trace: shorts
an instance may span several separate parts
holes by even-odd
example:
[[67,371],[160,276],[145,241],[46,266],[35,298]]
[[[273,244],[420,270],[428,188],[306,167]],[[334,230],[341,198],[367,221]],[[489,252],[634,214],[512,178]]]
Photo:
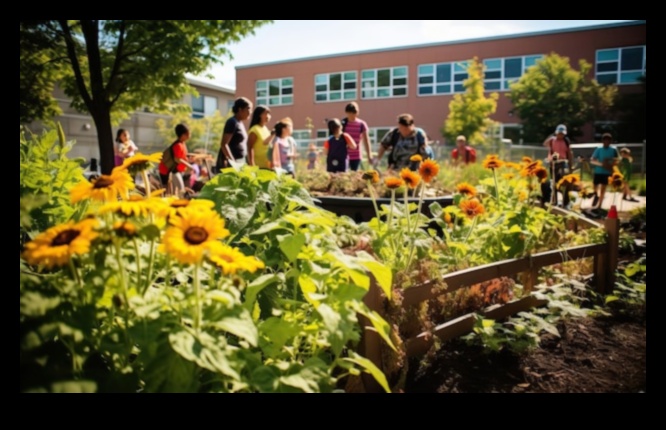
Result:
[[357,159],[355,160],[349,160],[349,169],[353,171],[358,171],[361,164],[361,159]]
[[593,183],[595,186],[598,185],[608,185],[608,180],[611,175],[609,174],[601,174],[595,173],[593,179]]

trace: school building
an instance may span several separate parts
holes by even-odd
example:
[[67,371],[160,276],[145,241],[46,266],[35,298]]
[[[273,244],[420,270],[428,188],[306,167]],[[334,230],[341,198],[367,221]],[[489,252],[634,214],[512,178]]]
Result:
[[[484,81],[486,91],[499,93],[496,113],[490,118],[500,123],[497,137],[510,139],[515,143],[533,144],[537,142],[521,142],[519,119],[511,115],[512,104],[507,96],[510,84],[521,77],[537,60],[553,52],[568,59],[575,69],[582,58],[592,65],[592,77],[602,84],[617,84],[620,93],[637,92],[642,89],[638,79],[646,73],[646,20],[569,29],[527,33],[403,47],[343,53],[236,67],[236,95],[249,97],[255,105],[262,104],[270,107],[273,119],[291,117],[294,122],[294,136],[302,146],[315,139],[320,143],[327,135],[326,121],[330,117],[344,117],[344,107],[351,101],[358,101],[360,108],[360,117],[368,123],[373,148],[388,130],[396,125],[396,117],[402,113],[412,113],[417,127],[423,128],[433,140],[445,143],[440,131],[449,113],[449,104],[455,94],[464,92],[463,82],[467,77],[467,63],[476,56],[486,66]],[[583,142],[593,142],[595,137],[595,123],[584,127]]]

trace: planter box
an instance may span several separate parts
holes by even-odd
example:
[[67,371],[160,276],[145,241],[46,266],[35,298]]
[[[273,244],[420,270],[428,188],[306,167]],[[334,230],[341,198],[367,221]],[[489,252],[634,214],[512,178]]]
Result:
[[[370,221],[375,215],[375,210],[371,198],[353,197],[323,196],[314,198],[317,205],[340,216],[347,216],[353,219],[357,223]],[[441,197],[424,197],[421,209],[421,213],[429,217],[431,216],[429,205],[434,202],[438,202],[443,207],[451,205],[453,200],[452,196],[443,196]],[[378,198],[377,201],[378,206],[390,204],[390,198]],[[409,198],[409,202],[418,204],[418,198]],[[399,197],[398,202],[403,203],[404,199]]]

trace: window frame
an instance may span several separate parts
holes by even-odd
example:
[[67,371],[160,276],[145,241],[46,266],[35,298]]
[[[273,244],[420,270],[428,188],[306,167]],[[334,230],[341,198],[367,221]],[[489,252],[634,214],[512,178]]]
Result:
[[[362,69],[360,75],[360,90],[361,100],[372,100],[392,98],[404,98],[408,97],[409,85],[409,67],[405,65],[397,66],[383,67],[368,69]],[[389,70],[389,85],[379,86],[379,72],[384,72]],[[379,91],[389,91],[390,94],[382,96],[378,95]],[[404,79],[404,84],[396,84],[395,79]],[[396,75],[396,71],[404,68],[404,74]],[[404,94],[396,94],[396,90],[404,90]],[[374,75],[370,77],[364,77],[370,73]],[[372,96],[365,92],[372,93]]]
[[[206,117],[214,115],[217,110],[219,110],[219,101],[217,97],[203,94],[199,94],[199,96],[192,96],[190,105],[192,110],[192,118],[196,119],[200,119]],[[201,110],[197,105],[195,108],[195,102],[199,102],[200,100],[201,106]],[[214,102],[214,106],[212,110],[211,110],[210,102]]]
[[[642,76],[646,76],[646,45],[635,45],[631,46],[612,48],[597,49],[595,52],[595,63],[594,68],[595,74],[595,78],[601,85],[635,85],[641,83],[639,79]],[[640,48],[643,50],[641,69],[632,69],[622,70],[622,55],[625,50]],[[600,65],[609,64],[613,63],[617,63],[616,69],[612,71],[599,71]],[[611,51],[617,51],[617,56],[613,59],[599,59],[600,54],[613,52]],[[598,77],[614,76],[614,82],[602,82]],[[628,76],[632,74],[639,74],[636,78],[628,82],[623,80],[623,75]]]
[[[358,70],[347,70],[345,71],[325,73],[316,74],[314,77],[314,103],[320,103],[335,102],[356,100],[358,95]],[[340,90],[331,90],[331,77],[335,75],[340,75]],[[335,99],[331,98],[332,93],[340,93],[340,98]],[[353,80],[344,78],[346,74],[354,74]],[[345,89],[345,84],[350,84],[353,83],[353,89]],[[318,79],[320,79],[325,76],[326,83],[318,83]],[[327,86],[325,90],[318,90],[318,87],[323,85]],[[326,98],[322,100],[318,99],[318,96],[323,96]]]
[[[465,92],[464,81],[468,79],[469,75],[467,71],[472,60],[460,60],[458,61],[436,63],[425,63],[417,65],[417,97],[425,97],[446,95],[450,95]],[[450,66],[450,79],[439,81],[437,79],[437,67]],[[432,67],[432,72],[424,72],[420,69],[428,67]],[[422,93],[421,90],[429,87],[433,92],[426,93]],[[420,83],[422,79],[432,78],[432,82],[428,82]],[[450,88],[447,90],[442,89],[438,90],[438,87],[445,87],[446,85]]]
[[[257,80],[255,83],[255,105],[276,106],[286,106],[294,104],[294,77],[282,77],[280,78],[276,78]],[[271,86],[276,84],[277,88],[278,94],[271,94]]]
[[[484,77],[483,81],[484,87],[484,92],[503,92],[510,91],[511,84],[519,80],[527,71],[530,67],[535,66],[537,62],[546,56],[543,54],[532,54],[530,55],[503,57],[487,58],[483,60],[484,70]],[[512,76],[507,78],[507,61],[519,59],[521,63],[520,67],[521,71],[520,76],[516,77]],[[500,61],[501,63],[499,68],[495,68],[489,69],[488,63],[494,61]],[[486,75],[489,72],[495,72],[500,71],[500,76],[496,78],[487,78]],[[501,88],[488,88],[488,83],[499,83]],[[528,59],[531,64],[528,64]]]

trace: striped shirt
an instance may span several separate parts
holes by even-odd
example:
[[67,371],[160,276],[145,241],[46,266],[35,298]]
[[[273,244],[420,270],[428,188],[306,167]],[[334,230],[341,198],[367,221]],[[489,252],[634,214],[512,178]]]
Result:
[[347,121],[345,127],[344,125],[343,131],[349,134],[354,140],[357,145],[357,149],[348,149],[348,156],[349,160],[361,160],[361,147],[360,149],[361,136],[363,132],[368,130],[368,127],[365,121],[357,118],[356,120],[352,121]]

